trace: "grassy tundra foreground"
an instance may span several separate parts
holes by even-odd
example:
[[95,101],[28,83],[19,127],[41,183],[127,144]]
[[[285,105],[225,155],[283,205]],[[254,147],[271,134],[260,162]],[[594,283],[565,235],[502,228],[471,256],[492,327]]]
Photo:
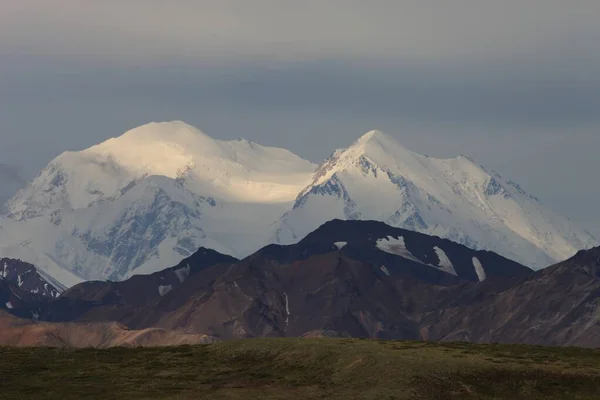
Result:
[[600,399],[600,350],[569,348],[549,348],[515,345],[479,345],[460,343],[445,343],[389,342],[352,339],[253,339],[205,345],[156,348],[116,348],[104,350],[86,349],[80,350],[40,348],[0,348],[0,399],[301,399],[587,399]]

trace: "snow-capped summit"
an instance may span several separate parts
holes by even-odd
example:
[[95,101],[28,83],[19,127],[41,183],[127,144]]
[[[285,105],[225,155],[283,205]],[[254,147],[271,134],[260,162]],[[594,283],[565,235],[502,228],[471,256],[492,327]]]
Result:
[[369,219],[382,221],[391,225],[448,238],[476,249],[488,249],[530,266],[540,268],[570,256],[580,248],[587,248],[595,243],[595,239],[585,231],[573,227],[571,223],[546,208],[534,197],[528,194],[518,185],[462,156],[450,159],[437,159],[415,153],[405,148],[390,136],[377,131],[370,131],[361,137],[348,148],[334,152],[317,170],[310,185],[300,193],[292,210],[284,215],[272,239],[283,244],[297,241],[331,218],[348,219]]
[[421,159],[428,158],[412,152],[404,147],[392,137],[380,131],[373,130],[364,134],[346,149],[338,149],[318,168],[314,176],[312,184],[303,191],[300,197],[308,190],[312,187],[322,184],[332,178],[335,174],[356,166],[367,169],[371,168],[375,166],[384,169],[401,169],[409,172],[414,170],[424,175],[427,173],[421,169],[423,168]]
[[286,150],[264,146],[241,139],[225,141],[214,139],[197,129],[180,121],[145,124],[83,151],[63,153],[51,162],[34,180],[7,203],[8,213],[0,219],[0,256],[18,258],[31,263],[67,287],[82,280],[121,280],[138,273],[150,273],[178,263],[202,246],[242,259],[268,243],[291,243],[299,240],[327,221],[334,219],[365,219],[381,221],[393,226],[444,237],[476,249],[488,249],[532,267],[544,267],[597,243],[590,235],[549,210],[516,184],[462,156],[451,159],[437,159],[421,155],[405,148],[390,135],[377,131],[369,131],[347,148],[338,150],[318,166]]
[[[286,150],[263,146],[244,140],[223,141],[214,139],[193,127],[180,121],[145,124],[83,151],[63,153],[51,162],[31,184],[17,194],[8,204],[8,215],[0,224],[9,228],[0,230],[0,255],[3,249],[33,263],[40,260],[40,254],[52,260],[52,269],[59,265],[83,279],[123,279],[134,273],[153,272],[175,263],[194,252],[201,245],[232,255],[250,253],[263,243],[269,235],[268,226],[290,207],[299,191],[309,184],[316,165]],[[67,285],[76,280],[69,276]]]
[[263,146],[245,141],[222,141],[213,139],[196,128],[179,121],[146,124],[81,152],[65,152],[52,161],[31,184],[8,203],[8,210],[13,218],[26,219],[54,213],[90,207],[95,203],[115,200],[146,177],[154,175],[163,176],[181,181],[188,190],[206,197],[217,197],[235,202],[272,203],[291,201],[308,182],[315,165],[286,150]]
[[367,132],[358,138],[355,142],[351,147],[365,147],[369,145],[381,146],[392,145],[396,147],[401,147],[398,141],[389,136],[385,133],[379,130],[372,130]]

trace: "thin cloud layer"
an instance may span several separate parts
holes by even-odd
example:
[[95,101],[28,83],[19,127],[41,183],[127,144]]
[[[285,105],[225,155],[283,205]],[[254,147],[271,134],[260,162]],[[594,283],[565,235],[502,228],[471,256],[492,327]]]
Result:
[[0,50],[4,53],[45,53],[87,58],[102,62],[123,63],[153,62],[166,63],[189,61],[222,62],[241,58],[295,60],[340,59],[367,62],[387,60],[412,62],[445,61],[460,65],[463,60],[507,60],[515,58],[547,58],[557,60],[565,53],[582,57],[598,57],[593,50],[600,38],[598,19],[600,2],[581,0],[568,3],[558,0],[511,0],[492,2],[472,0],[440,1],[435,0],[413,1],[376,0],[370,2],[355,0],[253,0],[179,1],[167,2],[155,0],[111,0],[97,1],[63,0],[49,2],[44,0],[0,0]]
[[599,189],[589,183],[600,164],[595,155],[600,133],[600,2],[593,0],[513,0],[497,1],[465,0],[378,0],[370,1],[348,0],[181,0],[168,2],[155,0],[0,0],[0,159],[35,172],[61,151],[85,148],[147,121],[182,119],[216,137],[225,138],[240,136],[262,143],[285,147],[317,162],[336,147],[345,146],[362,133],[375,127],[396,135],[407,147],[430,155],[449,156],[465,153],[517,180],[565,215],[583,222],[600,237],[600,216],[592,222]]

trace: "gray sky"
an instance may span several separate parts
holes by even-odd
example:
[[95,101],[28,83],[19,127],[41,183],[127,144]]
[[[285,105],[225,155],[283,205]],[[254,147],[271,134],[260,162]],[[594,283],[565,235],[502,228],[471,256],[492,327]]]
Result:
[[61,151],[82,149],[149,121],[181,119],[217,138],[243,137],[263,144],[285,147],[312,161],[320,161],[335,148],[344,147],[369,129],[381,129],[395,136],[408,148],[434,156],[467,155],[513,179],[552,207],[600,236],[600,216],[596,206],[600,191],[595,171],[600,171],[600,82],[600,3],[596,0],[505,0],[501,1],[469,0],[373,0],[239,0],[195,1],[119,0],[0,0],[0,162],[21,166],[32,176]]

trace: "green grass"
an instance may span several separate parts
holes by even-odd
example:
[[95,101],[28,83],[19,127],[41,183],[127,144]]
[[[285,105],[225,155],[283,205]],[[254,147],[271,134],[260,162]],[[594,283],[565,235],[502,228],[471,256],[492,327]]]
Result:
[[477,345],[461,343],[440,344],[408,342],[391,342],[349,339],[255,339],[208,345],[161,348],[117,348],[105,350],[85,349],[81,350],[38,348],[0,348],[0,399],[303,399],[522,399],[600,399],[600,351],[574,348],[551,348],[511,345]]

